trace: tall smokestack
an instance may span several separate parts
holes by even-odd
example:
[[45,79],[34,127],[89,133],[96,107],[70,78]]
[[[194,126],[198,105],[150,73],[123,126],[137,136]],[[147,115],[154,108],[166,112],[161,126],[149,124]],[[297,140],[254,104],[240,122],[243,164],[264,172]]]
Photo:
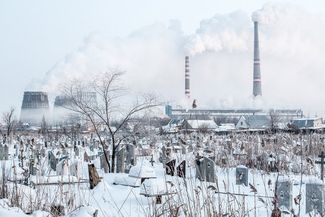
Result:
[[185,95],[188,100],[190,97],[190,78],[189,63],[189,56],[185,56]]
[[259,47],[258,28],[258,22],[256,21],[254,21],[254,60],[253,79],[253,93],[254,97],[258,96],[262,96],[261,81],[260,62]]

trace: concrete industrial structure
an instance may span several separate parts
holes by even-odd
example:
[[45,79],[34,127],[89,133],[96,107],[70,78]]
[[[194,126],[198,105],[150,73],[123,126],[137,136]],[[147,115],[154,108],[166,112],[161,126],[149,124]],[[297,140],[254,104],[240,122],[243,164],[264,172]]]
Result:
[[53,114],[53,121],[55,125],[62,125],[80,123],[81,119],[80,114],[75,111],[72,110],[76,109],[74,107],[74,100],[78,102],[81,102],[82,104],[92,106],[97,105],[97,97],[95,92],[79,92],[73,99],[70,97],[62,95],[56,96],[54,103]]
[[48,95],[46,92],[32,91],[25,91],[24,93],[23,100],[21,108],[20,121],[23,123],[27,123],[33,125],[40,125],[40,124],[44,118],[45,122],[49,120],[49,106]]
[[185,93],[186,99],[190,99],[190,75],[189,60],[189,56],[185,56]]
[[277,110],[272,109],[268,110],[256,109],[187,109],[189,110],[183,109],[173,109],[171,105],[166,105],[165,110],[165,114],[172,119],[214,119],[218,123],[224,123],[229,122],[236,123],[243,116],[270,116],[273,114],[277,116],[277,118],[280,122],[284,122],[289,123],[292,119],[299,118],[303,118],[303,111],[299,109],[275,109]]
[[260,64],[259,45],[258,26],[258,22],[254,21],[254,56],[253,75],[253,97],[262,96],[261,77]]

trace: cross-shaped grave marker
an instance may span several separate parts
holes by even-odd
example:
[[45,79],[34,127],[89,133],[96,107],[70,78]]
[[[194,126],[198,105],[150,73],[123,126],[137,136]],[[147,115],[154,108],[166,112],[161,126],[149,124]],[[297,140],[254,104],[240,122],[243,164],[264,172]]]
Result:
[[325,156],[324,151],[323,151],[320,153],[322,154],[317,156],[322,159],[319,161],[315,161],[316,164],[320,164],[321,166],[321,180],[323,180],[324,176],[324,168],[325,160],[324,162]]
[[153,154],[151,157],[151,160],[149,161],[153,167],[154,162],[155,162],[153,158]]

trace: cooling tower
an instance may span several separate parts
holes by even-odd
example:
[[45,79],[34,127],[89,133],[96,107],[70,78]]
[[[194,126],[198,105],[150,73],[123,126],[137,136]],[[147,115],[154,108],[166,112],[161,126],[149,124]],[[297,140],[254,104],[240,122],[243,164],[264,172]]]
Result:
[[21,110],[20,121],[24,123],[28,123],[32,125],[38,125],[42,122],[43,116],[47,122],[49,119],[49,105],[48,96],[46,92],[41,92],[27,91],[25,92],[24,93],[23,100]]
[[188,100],[190,97],[190,77],[189,62],[189,56],[185,56],[185,95]]
[[258,27],[258,22],[254,21],[254,58],[253,77],[253,93],[254,97],[261,96],[262,96],[261,79],[260,63],[259,46]]
[[88,105],[92,107],[97,105],[97,100],[96,93],[94,92],[81,92],[72,98],[67,96],[61,95],[56,97],[54,102],[53,117],[54,124],[59,125],[71,124],[80,123],[81,119],[81,114],[77,112],[76,111],[76,110],[80,110],[75,106],[74,101],[79,102],[80,102],[85,105]]

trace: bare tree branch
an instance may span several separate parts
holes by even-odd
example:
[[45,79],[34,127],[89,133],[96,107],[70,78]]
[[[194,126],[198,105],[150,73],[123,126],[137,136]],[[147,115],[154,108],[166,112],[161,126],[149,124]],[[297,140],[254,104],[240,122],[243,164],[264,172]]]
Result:
[[[73,82],[66,84],[62,90],[63,95],[71,102],[64,107],[85,117],[91,124],[104,150],[106,150],[105,139],[111,139],[111,148],[112,154],[110,172],[115,172],[115,157],[120,145],[128,136],[123,135],[119,135],[125,125],[134,115],[138,114],[142,111],[155,107],[160,104],[156,102],[155,97],[149,95],[137,99],[131,106],[127,106],[123,98],[127,97],[125,89],[121,84],[121,76],[125,73],[119,70],[110,70],[110,71],[102,73],[97,76],[91,81],[87,82],[83,82],[79,80],[74,80]],[[87,92],[96,94],[96,103],[90,101],[85,95]],[[103,127],[108,131],[109,138],[104,138],[104,135],[100,132]],[[104,152],[106,160],[109,165],[108,157],[105,151]],[[112,122],[117,122],[118,124],[114,127]]]

